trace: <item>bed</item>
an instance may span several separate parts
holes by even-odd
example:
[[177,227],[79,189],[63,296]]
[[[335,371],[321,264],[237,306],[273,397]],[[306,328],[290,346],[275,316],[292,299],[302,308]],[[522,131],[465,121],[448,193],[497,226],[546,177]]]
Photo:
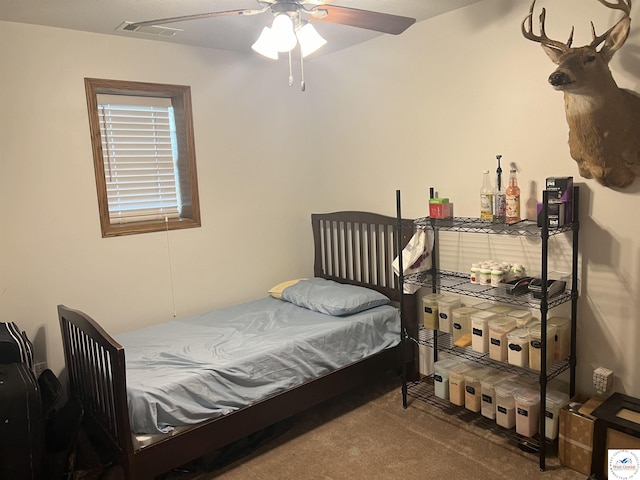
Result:
[[[97,433],[101,444],[112,452],[128,478],[152,478],[278,422],[348,390],[375,381],[390,369],[413,368],[414,351],[400,351],[399,329],[416,330],[416,298],[412,295],[401,295],[391,265],[399,250],[407,244],[412,233],[411,228],[400,228],[396,218],[365,212],[338,212],[311,215],[314,244],[314,273],[308,279],[283,285],[256,301],[178,320],[185,346],[165,344],[170,325],[163,324],[112,336],[86,313],[62,305],[58,307],[70,393],[83,403],[88,428]],[[213,345],[212,349],[220,353],[215,369],[207,364],[201,377],[194,378],[192,363],[183,369],[185,362],[206,364],[212,341],[202,342],[203,330],[213,324],[231,331],[236,341]],[[172,390],[159,380],[166,372],[167,382],[178,386],[178,398],[167,408],[157,408],[169,401],[157,393]],[[190,404],[196,390],[208,402],[205,408],[198,399],[194,410],[180,411],[174,406]],[[238,315],[250,318],[249,325],[239,333],[234,327]],[[231,398],[222,393],[227,382],[242,386]],[[239,345],[249,346],[252,356],[234,358]],[[338,307],[326,298],[339,299],[350,287],[354,289]],[[365,298],[352,309],[352,293],[362,294],[366,290]],[[291,365],[302,366],[303,374],[293,370]],[[284,345],[284,350],[271,350],[274,344]],[[191,353],[186,361],[181,355],[186,349]],[[338,347],[330,351],[322,349],[332,344]],[[410,220],[402,220],[402,226],[412,225]],[[158,367],[148,363],[149,358],[158,362]],[[272,328],[281,316],[283,324]],[[398,305],[402,306],[403,316],[398,315]],[[295,351],[304,357],[288,356]],[[382,296],[392,303],[377,300]],[[174,330],[170,330],[169,337],[175,338]],[[147,349],[156,346],[155,354]]]

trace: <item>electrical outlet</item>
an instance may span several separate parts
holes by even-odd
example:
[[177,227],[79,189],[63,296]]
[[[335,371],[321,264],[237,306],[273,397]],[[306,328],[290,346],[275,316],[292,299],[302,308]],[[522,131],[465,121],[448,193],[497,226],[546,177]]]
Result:
[[36,378],[39,378],[43,371],[47,369],[47,365],[46,362],[36,362],[34,366],[35,374]]

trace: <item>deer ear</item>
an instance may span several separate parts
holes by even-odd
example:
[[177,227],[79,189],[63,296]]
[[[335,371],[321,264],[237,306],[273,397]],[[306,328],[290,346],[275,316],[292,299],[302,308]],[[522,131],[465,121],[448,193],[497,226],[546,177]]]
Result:
[[563,52],[561,49],[554,47],[549,45],[541,44],[542,48],[552,61],[553,63],[558,64],[559,64],[559,58]]
[[630,31],[630,17],[625,17],[618,22],[611,30],[611,31],[606,38],[600,53],[605,56],[610,60],[618,49],[621,48],[627,39]]

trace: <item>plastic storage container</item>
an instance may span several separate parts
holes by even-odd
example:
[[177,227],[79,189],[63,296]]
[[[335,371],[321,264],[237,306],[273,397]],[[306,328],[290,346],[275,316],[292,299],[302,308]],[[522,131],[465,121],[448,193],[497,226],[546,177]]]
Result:
[[496,386],[510,378],[510,374],[502,373],[494,374],[481,379],[481,414],[485,417],[494,420],[496,419],[496,394],[495,390]]
[[[529,354],[529,368],[536,370],[540,370],[541,366],[542,338],[542,323],[536,323],[528,328],[530,337]],[[549,366],[553,361],[555,338],[556,329],[554,325],[547,324],[546,347],[546,365]]]
[[514,428],[516,423],[515,402],[514,394],[524,387],[515,381],[505,381],[495,386],[496,404],[496,423],[501,426],[508,429]]
[[450,368],[460,363],[457,359],[451,358],[446,358],[435,362],[434,363],[434,394],[440,398],[447,400],[449,399],[449,372]]
[[516,321],[516,327],[521,328],[526,326],[532,318],[532,314],[530,310],[517,309],[513,309],[507,313],[507,316],[513,317]]
[[489,330],[489,355],[491,359],[506,362],[508,359],[508,343],[507,334],[511,331],[515,329],[516,323],[514,318],[506,316],[502,316],[489,320],[488,324]]
[[527,367],[529,358],[528,349],[529,351],[529,330],[526,328],[518,328],[507,333],[508,349],[508,363],[522,367]]
[[445,333],[451,333],[452,315],[452,310],[461,306],[461,301],[458,296],[445,295],[438,300],[438,329]]
[[422,300],[424,316],[424,327],[430,329],[434,330],[438,328],[438,300],[443,297],[443,294],[433,293],[422,296]]
[[482,353],[487,353],[489,350],[489,329],[488,322],[498,315],[490,310],[480,310],[470,314],[472,339],[472,349],[477,352]]
[[553,390],[548,390],[545,397],[546,401],[545,422],[545,437],[552,440],[558,437],[559,423],[560,410],[568,404],[570,399],[568,394]]
[[547,325],[552,325],[556,327],[555,338],[554,355],[553,357],[554,361],[563,361],[570,355],[571,335],[571,323],[569,318],[561,317],[553,317],[547,320]]
[[470,315],[478,310],[473,307],[459,307],[452,310],[452,333],[454,345],[464,347],[471,344],[471,324]]
[[514,397],[516,410],[516,432],[522,436],[531,437],[538,433],[540,402],[540,393],[536,390],[526,388],[522,388],[514,393]]
[[507,315],[512,309],[513,311],[513,307],[506,305],[493,305],[489,310],[499,315]]
[[473,412],[480,412],[482,399],[481,388],[481,380],[495,372],[494,370],[484,367],[466,370],[464,374],[465,388],[465,397],[464,402],[465,408]]
[[496,304],[492,302],[486,301],[484,302],[480,302],[472,305],[472,307],[477,309],[480,310],[486,310],[491,308],[495,306]]
[[471,369],[475,366],[467,362],[452,366],[449,370],[449,401],[455,405],[461,406],[465,406],[465,372]]

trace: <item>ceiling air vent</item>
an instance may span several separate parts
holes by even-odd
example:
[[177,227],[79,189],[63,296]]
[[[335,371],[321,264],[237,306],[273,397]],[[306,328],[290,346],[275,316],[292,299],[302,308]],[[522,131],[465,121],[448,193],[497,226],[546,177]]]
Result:
[[116,31],[132,32],[144,34],[153,36],[162,37],[173,37],[176,33],[184,31],[182,29],[170,28],[171,27],[153,25],[149,26],[136,26],[133,22],[125,21],[116,28]]

